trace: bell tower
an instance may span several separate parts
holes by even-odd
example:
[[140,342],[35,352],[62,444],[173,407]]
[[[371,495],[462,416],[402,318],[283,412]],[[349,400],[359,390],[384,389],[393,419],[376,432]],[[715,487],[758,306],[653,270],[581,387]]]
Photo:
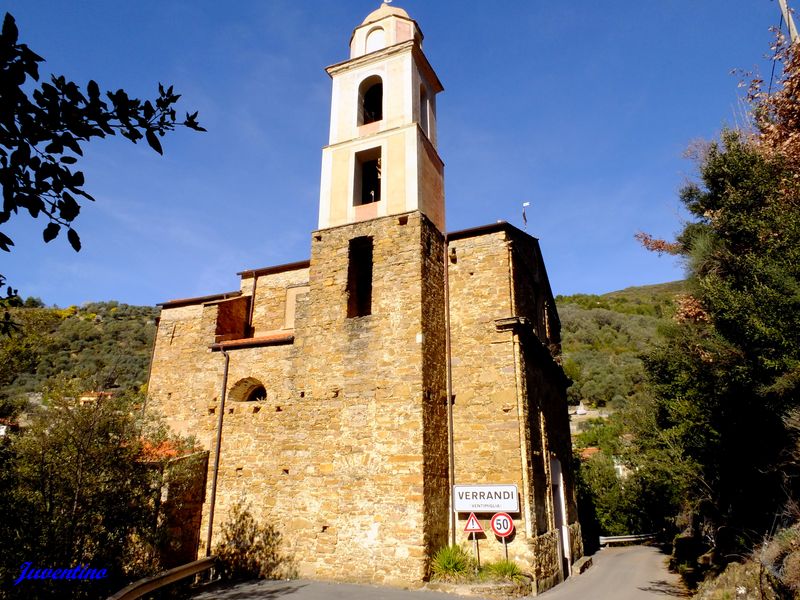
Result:
[[[307,293],[297,306],[294,333],[294,386],[304,394],[304,402],[314,407],[306,426],[324,433],[318,463],[326,465],[311,493],[303,490],[303,507],[328,527],[324,544],[308,549],[318,576],[388,582],[417,581],[425,578],[433,552],[447,542],[449,515],[445,350],[443,165],[436,150],[435,95],[443,89],[422,51],[420,29],[404,10],[384,3],[356,28],[350,40],[350,59],[327,69],[332,79],[332,102],[329,144],[323,149],[319,225],[312,234]],[[317,531],[307,541],[316,545]]]
[[332,94],[329,145],[323,147],[319,218],[319,230],[391,215],[420,211],[442,232],[445,225],[443,178],[443,165],[436,148],[436,95],[444,89],[422,50],[422,33],[418,25],[403,9],[384,3],[367,17],[353,32],[350,42],[350,59],[326,68],[332,79]]

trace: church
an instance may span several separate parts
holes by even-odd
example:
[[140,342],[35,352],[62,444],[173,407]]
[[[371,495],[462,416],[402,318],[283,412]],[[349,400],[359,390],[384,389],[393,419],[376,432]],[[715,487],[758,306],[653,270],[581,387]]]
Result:
[[[329,144],[322,149],[318,228],[311,232],[309,260],[240,271],[240,289],[209,296],[163,302],[154,349],[147,407],[163,414],[174,431],[194,435],[210,454],[202,516],[197,520],[197,552],[204,556],[236,503],[245,500],[256,518],[276,526],[301,577],[413,587],[429,579],[431,559],[438,549],[452,543],[473,545],[465,528],[477,521],[484,533],[476,533],[483,562],[507,556],[533,577],[537,593],[563,580],[583,551],[576,507],[566,395],[569,382],[560,365],[560,323],[537,239],[504,221],[448,233],[445,227],[444,164],[437,151],[437,96],[444,88],[423,51],[421,28],[403,9],[384,3],[352,31],[349,59],[326,68],[332,82]],[[509,514],[514,530],[503,539],[493,533],[489,521],[498,509]]]

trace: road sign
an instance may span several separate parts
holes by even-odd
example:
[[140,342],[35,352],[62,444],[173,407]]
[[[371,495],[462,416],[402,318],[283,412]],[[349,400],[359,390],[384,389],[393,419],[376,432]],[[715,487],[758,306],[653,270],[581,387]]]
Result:
[[514,529],[513,519],[507,514],[502,512],[494,515],[491,519],[491,527],[494,533],[499,537],[504,538],[510,536]]
[[454,512],[491,512],[504,511],[514,513],[519,512],[519,496],[516,484],[494,484],[490,485],[454,485]]
[[481,525],[476,517],[474,513],[471,513],[467,521],[464,531],[468,533],[481,533],[484,531]]

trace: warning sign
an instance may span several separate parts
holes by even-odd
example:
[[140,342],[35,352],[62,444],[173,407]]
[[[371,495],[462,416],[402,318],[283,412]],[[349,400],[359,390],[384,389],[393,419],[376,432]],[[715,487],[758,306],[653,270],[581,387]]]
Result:
[[476,517],[474,513],[471,513],[467,521],[464,531],[468,533],[481,533],[484,531],[482,527]]

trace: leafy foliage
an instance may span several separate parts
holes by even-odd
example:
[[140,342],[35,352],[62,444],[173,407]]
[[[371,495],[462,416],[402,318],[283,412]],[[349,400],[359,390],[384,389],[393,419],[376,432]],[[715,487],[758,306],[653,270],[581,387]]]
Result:
[[736,132],[725,131],[720,142],[711,144],[700,165],[701,184],[687,186],[680,197],[697,220],[687,226],[678,238],[691,269],[691,291],[704,317],[685,318],[668,331],[667,341],[647,358],[646,364],[656,392],[653,427],[642,431],[642,439],[660,439],[664,450],[667,442],[680,449],[681,458],[695,473],[687,489],[687,508],[702,518],[702,530],[726,554],[749,547],[770,525],[776,512],[787,499],[782,456],[789,443],[789,434],[783,422],[788,410],[797,405],[800,362],[800,207],[796,189],[793,196],[786,196],[786,181],[793,176],[782,156],[764,153],[757,145]]
[[640,419],[636,433],[637,447],[680,466],[684,513],[695,534],[707,538],[720,561],[747,551],[769,530],[787,502],[798,499],[797,430],[791,426],[791,416],[797,414],[800,390],[800,163],[797,159],[800,130],[795,92],[800,82],[800,46],[785,54],[783,89],[771,97],[753,94],[757,136],[728,130],[698,154],[699,180],[683,189],[681,199],[693,218],[676,239],[689,271],[689,294],[677,314],[678,322],[666,331],[663,343],[645,359],[655,395],[648,419]]
[[576,449],[595,448],[600,452],[576,459],[577,493],[585,548],[597,548],[597,536],[674,531],[674,517],[680,506],[679,490],[686,475],[680,469],[683,463],[670,461],[660,449],[652,450],[637,442],[632,433],[651,418],[652,396],[642,358],[653,349],[664,329],[669,327],[680,304],[679,300],[686,290],[686,282],[677,282],[631,288],[602,295],[579,294],[557,297],[562,324],[564,369],[573,382],[567,393],[571,403],[608,407],[609,417],[579,424],[584,428],[573,440]]
[[[754,121],[759,133],[758,141],[759,147],[775,155],[779,155],[790,164],[794,172],[800,171],[800,106],[796,100],[800,95],[800,52],[796,43],[792,47],[779,32],[774,48],[776,52],[775,58],[783,67],[776,91],[772,93],[763,89],[763,80],[756,78],[752,80],[748,90],[748,96],[754,108]],[[793,185],[788,182],[784,191],[791,197]]]
[[673,314],[675,295],[684,289],[683,281],[665,284],[632,288],[600,296],[583,294],[560,296],[556,299],[562,324],[563,352],[563,364],[566,373],[574,382],[567,392],[571,404],[582,402],[588,406],[610,406],[619,408],[642,397],[646,392],[645,376],[641,355],[651,347],[660,327],[669,322],[669,316]]
[[[143,400],[138,395],[120,395],[100,402],[82,405],[76,400],[83,387],[80,382],[62,382],[45,389],[48,409],[33,413],[30,425],[22,433],[5,438],[0,445],[0,538],[0,596],[12,598],[102,598],[129,581],[158,570],[158,551],[166,533],[159,515],[163,471],[150,455],[144,453],[146,439],[153,445],[164,437],[163,429],[137,420],[134,410]],[[20,573],[20,565],[28,561],[40,568],[70,568],[81,565],[107,569],[108,578],[89,582],[40,580],[12,585]],[[187,449],[192,443],[174,440],[175,447]]]
[[[0,185],[3,193],[0,226],[22,210],[34,218],[42,217],[48,221],[43,231],[44,242],[51,242],[66,228],[67,240],[76,252],[81,248],[80,238],[73,225],[81,210],[80,202],[95,199],[84,189],[85,177],[75,166],[83,153],[82,144],[93,139],[119,134],[136,144],[142,138],[159,154],[163,153],[160,138],[178,125],[198,131],[206,131],[197,123],[197,113],[187,114],[183,121],[178,120],[174,106],[181,96],[159,84],[159,95],[154,101],[132,98],[123,90],[107,91],[104,98],[97,83],[90,80],[83,92],[78,85],[62,76],[51,75],[50,82],[35,87],[30,83],[39,81],[39,64],[45,60],[18,41],[18,31],[14,18],[6,13],[0,33]],[[12,306],[19,298],[10,286],[1,302],[4,307]],[[0,250],[10,252],[14,240],[0,230]],[[2,324],[7,332],[11,323],[6,314]],[[5,284],[5,278],[0,275],[0,288]]]
[[[680,199],[693,217],[674,242],[661,242],[643,234],[638,237],[650,251],[680,254],[688,270],[687,292],[677,299],[673,320],[659,323],[656,348],[645,354],[646,387],[609,421],[594,426],[578,439],[598,445],[602,451],[581,464],[581,485],[594,506],[600,529],[680,525],[701,541],[695,548],[712,548],[715,560],[724,562],[751,550],[788,504],[798,501],[800,474],[797,417],[800,412],[800,155],[800,121],[795,92],[800,84],[800,47],[784,54],[783,88],[774,96],[753,92],[756,135],[729,130],[697,152],[699,179],[683,188]],[[610,456],[631,468],[631,474],[621,482],[611,477]],[[602,326],[589,341],[604,339]],[[614,442],[619,431],[627,443]],[[634,520],[636,507],[645,520]]]
[[25,302],[33,307],[23,307],[11,310],[13,318],[18,325],[16,333],[0,338],[0,417],[7,416],[10,410],[3,411],[2,401],[15,402],[27,394],[36,392],[55,377],[79,378],[89,386],[86,391],[118,387],[125,391],[145,384],[155,330],[154,322],[158,312],[156,308],[131,306],[115,302],[89,303],[82,306],[63,309],[37,307],[34,299]]

